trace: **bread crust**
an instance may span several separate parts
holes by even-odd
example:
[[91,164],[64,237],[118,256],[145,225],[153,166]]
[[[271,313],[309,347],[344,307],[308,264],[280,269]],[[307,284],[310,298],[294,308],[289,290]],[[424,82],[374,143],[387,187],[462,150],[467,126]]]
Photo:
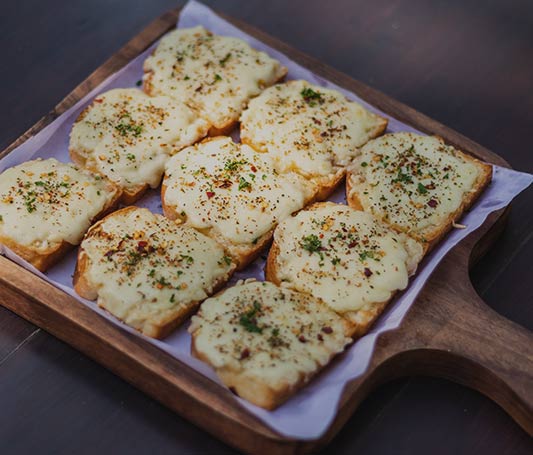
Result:
[[388,122],[389,122],[388,118],[383,117],[379,116],[381,115],[375,114],[378,119],[379,117],[380,123],[376,124],[375,127],[370,135],[370,140],[378,137],[384,134],[388,126]]
[[366,306],[356,312],[348,312],[341,315],[348,321],[350,328],[350,332],[349,336],[355,340],[360,338],[370,331],[373,325],[379,317],[385,310],[394,297],[394,294],[389,300],[382,302],[375,302],[370,307],[365,310]]
[[[144,324],[140,332],[149,337],[157,339],[163,339],[169,335],[196,311],[202,301],[195,301],[189,303],[186,307],[182,307],[181,312],[170,314],[165,317],[153,322]],[[88,270],[90,266],[90,260],[82,245],[78,251],[78,255],[73,278],[73,287],[77,294],[86,299],[91,300],[95,300],[99,298],[98,289],[88,278]],[[108,217],[120,215],[137,210],[137,207],[132,206],[121,209],[108,215],[92,226],[86,234],[84,240],[93,236],[98,236],[102,225]],[[214,283],[210,295],[220,291],[231,277],[234,272],[234,267],[228,274]],[[105,303],[98,300],[98,306],[106,310]],[[114,315],[112,316],[126,323]]]
[[323,180],[322,179],[318,180],[312,179],[313,182],[317,182],[317,192],[314,197],[312,203],[324,201],[330,197],[337,189],[341,185],[345,178],[346,174],[346,169],[341,167],[336,174]]
[[52,246],[43,251],[39,251],[29,246],[22,245],[5,236],[0,236],[0,243],[7,247],[16,254],[35,267],[39,271],[44,272],[64,256],[69,251],[75,246],[65,241],[63,241]]
[[[492,166],[479,160],[472,156],[456,149],[456,152],[467,161],[475,165],[480,171],[472,190],[466,194],[458,208],[446,218],[446,220],[439,226],[435,226],[431,231],[424,231],[423,237],[406,232],[398,226],[393,224],[388,224],[390,227],[398,232],[403,232],[419,242],[424,247],[424,255],[428,254],[453,227],[454,223],[461,218],[465,211],[469,210],[490,183],[492,179]],[[346,197],[348,205],[354,209],[364,211],[363,207],[357,193],[353,189],[351,179],[352,173],[348,170],[346,181]],[[444,143],[443,138],[437,137]]]
[[[27,245],[20,244],[9,237],[0,235],[0,242],[26,261],[33,265],[39,271],[44,272],[49,268],[56,263],[68,252],[76,246],[65,241],[58,242],[43,250]],[[110,181],[106,181],[110,192],[114,192],[114,196],[103,208],[101,212],[97,214],[92,218],[91,223],[105,216],[117,208],[121,195],[120,189]]]

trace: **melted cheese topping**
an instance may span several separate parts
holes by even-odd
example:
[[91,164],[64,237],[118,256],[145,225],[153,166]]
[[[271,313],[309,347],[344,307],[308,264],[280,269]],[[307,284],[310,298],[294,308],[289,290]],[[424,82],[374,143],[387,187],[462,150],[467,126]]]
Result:
[[223,237],[234,243],[252,243],[292,213],[302,208],[313,193],[313,189],[303,178],[296,174],[278,175],[274,170],[271,158],[255,151],[248,146],[234,143],[230,137],[220,137],[185,149],[171,159],[166,165],[164,203],[192,226],[199,229],[215,228]]
[[265,382],[276,390],[287,384],[294,384],[301,380],[302,375],[307,379],[321,367],[327,364],[332,356],[342,351],[351,340],[344,335],[345,327],[342,319],[320,302],[312,297],[285,289],[268,282],[249,282],[245,284],[239,284],[204,302],[198,314],[193,317],[189,330],[193,336],[196,351],[201,352],[215,369],[228,369]]
[[179,29],[169,33],[162,38],[153,54],[145,60],[144,68],[145,72],[153,72],[150,77],[145,76],[145,83],[150,94],[165,94],[186,103],[195,109],[214,126],[221,128],[234,121],[238,121],[239,116],[249,99],[257,95],[265,88],[273,84],[286,73],[278,61],[271,58],[265,53],[254,50],[245,42],[236,38],[214,35],[200,26],[189,29]]
[[445,145],[440,138],[407,133],[397,133],[383,136],[367,144],[362,150],[361,156],[355,161],[350,177],[351,194],[355,194],[364,210],[370,212],[383,221],[407,233],[422,237],[425,233],[434,229],[441,229],[451,214],[459,208],[466,193],[473,190],[479,174],[478,166],[452,147]]
[[137,89],[114,89],[98,96],[74,125],[70,137],[69,149],[80,155],[86,167],[105,176],[125,188],[131,188],[147,184],[153,188],[159,186],[165,163],[169,156],[184,147],[196,142],[207,134],[208,124],[185,105],[165,96],[150,97]]
[[94,218],[103,211],[112,200],[116,198],[117,190],[107,182],[70,164],[65,164],[51,158],[46,160],[36,159],[8,169],[1,174],[0,181],[0,236],[11,239],[20,245],[29,246],[38,251],[45,251],[64,241],[74,245],[78,244]]
[[330,175],[351,162],[358,152],[358,148],[375,136],[385,120],[366,110],[359,104],[349,101],[339,92],[312,85],[305,81],[293,81],[283,84],[279,84],[266,90],[258,97],[251,101],[248,108],[241,117],[241,140],[274,156],[280,171],[295,170],[308,177]]
[[157,325],[186,310],[212,293],[214,285],[227,278],[232,267],[231,260],[225,256],[222,248],[212,240],[191,228],[176,223],[160,215],[153,214],[147,209],[127,208],[108,216],[90,232],[82,243],[82,247],[88,259],[87,274],[88,282],[98,291],[98,304],[130,326],[140,330],[152,324]]
[[352,209],[346,206],[332,203],[323,203],[313,209],[299,212],[297,216],[288,219],[279,225],[274,234],[275,241],[280,251],[276,259],[277,277],[293,289],[322,298],[331,308],[340,313],[358,310],[367,304],[389,301],[395,291],[404,289],[407,285],[411,259],[404,241],[409,243],[409,249],[415,252],[419,260],[422,254],[422,247],[415,241],[397,234],[376,222],[372,215]]

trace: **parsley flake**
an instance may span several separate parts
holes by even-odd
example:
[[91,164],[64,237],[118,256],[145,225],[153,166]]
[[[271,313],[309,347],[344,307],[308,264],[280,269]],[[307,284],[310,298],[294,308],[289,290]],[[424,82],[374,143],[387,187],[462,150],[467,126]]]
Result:
[[[142,134],[143,128],[142,124],[136,124],[132,121],[130,115],[125,115],[121,117],[121,121],[122,122],[115,126],[115,128],[121,136],[127,136],[131,133],[134,137],[138,137]],[[125,123],[123,120],[126,119],[130,119],[130,123]]]
[[258,301],[254,301],[252,309],[242,314],[239,319],[239,323],[244,327],[246,331],[254,333],[262,333],[263,328],[258,326],[257,322],[257,318],[261,310],[261,306]]
[[194,258],[188,255],[182,255],[184,254],[180,255],[181,259],[182,260],[186,261],[188,264],[192,264],[194,262]]
[[398,170],[397,177],[391,181],[394,183],[413,183],[412,177],[408,174],[403,172],[401,167]]
[[251,184],[242,177],[240,177],[239,181],[238,190],[241,191],[245,190],[246,189],[251,189]]
[[322,252],[323,249],[321,241],[316,234],[312,234],[302,238],[302,241],[300,242],[300,246],[311,254],[316,253],[318,254],[321,260],[323,260],[324,256]]
[[364,251],[358,255],[361,262],[363,262],[367,259],[369,258],[372,259],[376,259],[373,251],[370,251],[366,250],[368,251]]
[[308,105],[312,107],[316,105],[318,103],[323,104],[324,100],[321,93],[314,90],[308,87],[307,87],[303,89],[300,93],[304,100]]
[[419,181],[417,188],[418,192],[421,194],[427,194],[428,192],[427,188],[421,183]]
[[223,67],[224,67],[226,62],[231,58],[231,53],[227,53],[225,57],[219,61],[220,65]]

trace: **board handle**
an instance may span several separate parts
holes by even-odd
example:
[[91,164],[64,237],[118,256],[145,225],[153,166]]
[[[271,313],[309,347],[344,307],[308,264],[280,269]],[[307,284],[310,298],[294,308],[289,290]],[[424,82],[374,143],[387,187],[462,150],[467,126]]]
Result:
[[506,410],[529,434],[533,434],[533,334],[523,327],[503,317],[489,307],[471,286],[468,297],[456,317],[452,318],[446,330],[436,336],[432,341],[433,347],[443,350],[442,356],[447,357],[450,378],[478,390],[491,398]]
[[[346,407],[353,410],[366,394],[376,386],[395,378],[421,375],[445,378],[479,391],[497,403],[529,434],[533,436],[533,333],[500,315],[489,307],[477,293],[469,281],[467,285],[463,279],[462,293],[453,300],[437,294],[442,291],[442,285],[428,286],[397,330],[385,333],[378,338],[373,358],[366,373],[351,383],[349,389],[355,398],[351,402],[345,401]],[[448,268],[447,281],[451,284],[461,274],[460,270]]]

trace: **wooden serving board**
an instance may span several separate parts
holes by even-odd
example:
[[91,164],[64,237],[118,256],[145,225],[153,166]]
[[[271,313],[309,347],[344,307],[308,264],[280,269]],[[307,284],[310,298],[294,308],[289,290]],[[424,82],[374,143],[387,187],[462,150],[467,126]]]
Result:
[[[399,329],[383,334],[378,340],[368,371],[345,388],[338,413],[331,427],[322,438],[312,441],[300,441],[280,436],[236,404],[230,392],[157,348],[117,327],[70,296],[0,255],[0,304],[70,344],[154,398],[227,443],[247,452],[260,453],[292,453],[313,451],[326,444],[337,433],[359,404],[374,387],[393,378],[421,374],[447,378],[480,391],[502,406],[528,433],[533,434],[533,334],[520,326],[503,318],[486,306],[472,287],[469,277],[469,267],[489,248],[503,228],[507,210],[500,210],[489,217],[483,226],[464,240],[448,254],[432,275]],[[238,21],[224,18],[323,77],[353,92],[384,112],[422,131],[442,136],[447,142],[488,162],[509,167],[502,158],[436,121]],[[157,19],[86,79],[50,112],[0,154],[4,156],[52,121],[105,79],[123,66],[176,24],[179,10],[173,10]]]

